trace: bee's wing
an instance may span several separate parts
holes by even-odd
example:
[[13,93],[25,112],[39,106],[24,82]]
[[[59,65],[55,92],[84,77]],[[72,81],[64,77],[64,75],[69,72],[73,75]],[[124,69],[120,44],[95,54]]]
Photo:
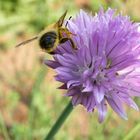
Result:
[[36,36],[32,38],[24,41],[16,45],[16,47],[18,47],[22,45],[24,45],[32,41],[37,39],[39,37],[37,36]]
[[64,14],[60,17],[56,24],[58,27],[61,27],[64,21],[65,17],[67,13],[67,9]]

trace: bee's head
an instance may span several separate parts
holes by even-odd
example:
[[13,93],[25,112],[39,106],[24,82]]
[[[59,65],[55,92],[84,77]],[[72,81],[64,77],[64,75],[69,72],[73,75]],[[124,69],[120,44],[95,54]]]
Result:
[[56,32],[52,31],[48,32],[47,32],[42,35],[39,40],[39,44],[41,48],[42,49],[46,51],[50,52],[50,50],[52,50],[54,46],[57,36]]

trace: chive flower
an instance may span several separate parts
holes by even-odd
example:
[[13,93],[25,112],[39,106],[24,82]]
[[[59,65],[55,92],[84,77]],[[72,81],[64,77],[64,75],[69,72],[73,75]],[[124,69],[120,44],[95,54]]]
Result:
[[53,55],[54,60],[45,60],[45,64],[54,69],[57,73],[56,77],[55,75],[56,80],[63,83],[60,89],[66,89],[66,93],[65,96],[71,97],[71,99],[73,106],[80,104],[86,108],[88,112],[92,112],[97,108],[99,122],[103,122],[105,118],[107,111],[107,106],[109,106],[120,116],[125,119],[127,119],[126,113],[124,109],[124,104],[126,104],[134,109],[138,110],[137,104],[133,101],[133,97],[140,96],[140,72],[139,68],[140,64],[140,37],[139,24],[134,22],[130,20],[130,17],[121,15],[121,13],[117,14],[115,10],[109,8],[106,12],[102,9],[94,16],[81,10],[77,16],[73,19],[68,21],[68,29],[74,34],[72,38],[75,44],[78,48],[78,50],[73,50],[69,41],[66,42],[58,46],[56,50],[55,55]]

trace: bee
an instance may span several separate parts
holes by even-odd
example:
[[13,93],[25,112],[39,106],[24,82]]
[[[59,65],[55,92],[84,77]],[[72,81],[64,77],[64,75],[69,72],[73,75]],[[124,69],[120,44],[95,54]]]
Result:
[[57,22],[50,25],[38,35],[30,39],[23,42],[22,42],[15,47],[18,47],[22,45],[24,45],[34,40],[38,40],[39,45],[41,49],[50,54],[55,54],[55,51],[58,45],[67,42],[65,41],[70,41],[71,47],[75,50],[77,50],[77,48],[75,44],[72,39],[72,35],[76,35],[72,33],[66,28],[66,27],[68,23],[67,21],[65,28],[64,26],[63,28],[63,23],[67,13],[67,11],[65,11],[65,13],[61,16]]

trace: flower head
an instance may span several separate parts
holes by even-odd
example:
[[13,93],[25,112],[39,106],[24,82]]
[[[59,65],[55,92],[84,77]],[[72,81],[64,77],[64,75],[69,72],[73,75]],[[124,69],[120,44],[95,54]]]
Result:
[[125,119],[127,119],[127,116],[124,110],[123,105],[125,103],[130,106],[137,110],[139,109],[131,97],[136,96],[140,96],[140,72],[138,71],[140,54],[140,33],[138,29],[139,26],[138,23],[133,23],[128,16],[124,16],[121,14],[116,15],[116,11],[109,8],[105,13],[102,8],[97,15],[93,16],[81,10],[75,19],[71,20],[68,24],[68,29],[73,33],[77,35],[72,37],[72,38],[78,48],[77,52],[71,48],[71,44],[67,41],[65,44],[59,45],[54,56],[54,60],[46,60],[45,63],[52,68],[56,70],[57,73],[56,80],[63,83],[62,88],[67,90],[66,96],[70,96],[72,99],[72,104],[75,106],[81,104],[86,107],[87,111],[90,112],[94,111],[94,108],[98,110],[99,117],[99,121],[102,122],[106,116],[107,110],[107,105],[110,105],[113,110],[120,116]]

